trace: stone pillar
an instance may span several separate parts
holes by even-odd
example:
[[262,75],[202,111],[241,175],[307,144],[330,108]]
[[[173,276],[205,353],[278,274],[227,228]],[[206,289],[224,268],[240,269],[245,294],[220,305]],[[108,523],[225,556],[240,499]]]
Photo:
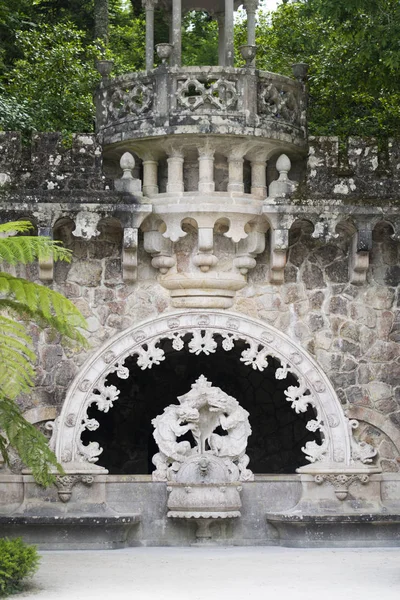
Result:
[[[247,13],[247,44],[253,46],[255,45],[256,35],[256,12],[258,5],[258,0],[246,0],[245,4],[245,8]],[[255,66],[255,58],[251,61],[250,66]]]
[[176,151],[167,159],[168,167],[168,173],[167,192],[172,193],[181,193],[184,191],[183,174],[183,166],[184,160],[183,156],[180,152]]
[[237,192],[242,193],[244,192],[243,175],[243,165],[244,159],[233,156],[228,158],[228,181],[227,192]]
[[198,188],[199,192],[203,192],[207,193],[215,191],[214,172],[214,150],[210,149],[206,147],[206,148],[198,148],[199,156],[199,181]]
[[152,70],[154,66],[154,10],[157,0],[142,0],[142,3],[145,9],[146,17],[146,70]]
[[172,66],[181,66],[181,38],[182,16],[182,9],[181,0],[172,0],[172,38],[171,42],[173,46],[172,58],[171,62]]
[[225,52],[225,66],[229,67],[234,66],[234,42],[233,38],[234,34],[234,0],[225,0],[225,36],[224,40]]
[[217,13],[216,17],[218,25],[218,62],[219,66],[225,66],[225,15],[222,13]]
[[143,161],[143,194],[146,196],[152,196],[158,194],[159,190],[158,185],[158,163],[156,160],[144,158]]
[[260,198],[266,198],[267,194],[266,179],[266,160],[251,160],[251,193],[255,195]]

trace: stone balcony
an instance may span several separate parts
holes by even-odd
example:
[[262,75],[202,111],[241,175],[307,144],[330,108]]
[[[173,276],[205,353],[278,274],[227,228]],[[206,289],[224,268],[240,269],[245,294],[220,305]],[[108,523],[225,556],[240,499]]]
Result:
[[155,139],[167,136],[189,136],[195,143],[198,136],[211,135],[224,136],[233,136],[253,142],[253,150],[259,149],[268,154],[274,150],[302,152],[306,144],[306,96],[303,84],[291,78],[250,68],[219,67],[170,67],[162,65],[155,70],[124,75],[112,80],[104,77],[96,90],[97,129],[102,135],[105,149],[111,145],[135,152],[138,156],[150,150],[155,151]]

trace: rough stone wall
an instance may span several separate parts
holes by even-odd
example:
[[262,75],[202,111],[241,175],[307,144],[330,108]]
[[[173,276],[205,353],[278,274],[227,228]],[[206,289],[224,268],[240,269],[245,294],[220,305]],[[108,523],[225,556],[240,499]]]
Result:
[[[313,239],[305,226],[293,233],[286,273],[287,282],[279,287],[266,283],[269,261],[267,252],[259,257],[257,267],[249,277],[249,285],[238,295],[233,310],[267,322],[289,335],[314,356],[329,377],[346,411],[357,409],[357,418],[362,418],[364,409],[369,409],[364,416],[369,425],[359,430],[363,440],[378,444],[383,470],[398,471],[398,452],[388,436],[374,426],[385,422],[400,429],[400,347],[398,343],[400,327],[400,293],[398,285],[393,285],[392,272],[393,263],[400,260],[400,245],[393,243],[384,230],[375,231],[376,243],[367,285],[355,286],[348,283],[348,254],[349,239],[345,237],[325,245]],[[24,410],[38,406],[55,405],[61,408],[67,388],[87,356],[112,336],[132,325],[171,310],[168,293],[157,282],[157,271],[151,267],[149,255],[140,252],[138,283],[130,286],[122,282],[119,236],[118,232],[104,234],[89,242],[64,237],[65,244],[73,249],[76,258],[71,265],[59,263],[55,268],[54,288],[71,298],[87,319],[89,328],[88,337],[91,348],[88,352],[78,354],[58,344],[58,340],[48,332],[36,333],[39,353],[37,386],[31,395],[23,400]],[[30,267],[27,275],[34,277],[34,267]]]
[[[343,228],[336,237],[327,242],[312,238],[310,224],[301,219],[291,228],[288,258],[283,286],[268,284],[269,250],[257,257],[257,267],[248,274],[248,284],[237,296],[232,310],[270,323],[300,343],[323,366],[348,414],[364,422],[359,433],[363,439],[378,445],[383,470],[398,471],[400,444],[400,245],[391,225],[384,221],[384,202],[390,204],[390,211],[400,203],[400,172],[393,158],[399,154],[393,141],[385,160],[391,169],[378,169],[384,159],[367,144],[349,147],[347,172],[340,170],[337,140],[312,140],[308,177],[299,190],[308,190],[305,203],[310,206],[324,198],[360,202],[364,194],[370,206],[372,194],[383,215],[374,223],[373,242],[366,284],[358,286],[349,283],[348,261],[352,233]],[[121,250],[122,226],[114,220],[105,218],[97,225],[101,235],[89,241],[72,236],[73,221],[66,218],[54,229],[54,236],[74,251],[72,264],[55,264],[53,288],[69,297],[80,308],[88,323],[89,352],[78,352],[60,344],[57,336],[33,327],[32,331],[38,351],[37,385],[30,395],[20,400],[25,411],[42,407],[61,407],[70,383],[87,357],[112,336],[132,325],[172,309],[168,292],[157,283],[158,271],[151,266],[151,257],[145,253],[139,239],[138,280],[134,285],[122,281]],[[2,137],[0,145],[0,171],[4,173],[1,197],[3,220],[9,219],[11,203],[24,205],[27,215],[35,213],[41,202],[90,201],[94,192],[98,201],[118,202],[118,195],[110,189],[102,174],[94,138],[76,139],[73,151],[60,152],[60,137],[48,136],[47,140],[53,150],[43,149],[44,137],[40,137],[35,152],[26,158],[15,134]],[[230,241],[217,235],[215,239],[215,251],[222,267],[231,268]],[[178,260],[183,264],[190,251],[190,235],[177,244]],[[38,281],[38,267],[34,266],[16,268],[15,273]],[[292,201],[299,202],[299,191]],[[49,209],[42,206],[42,216]]]

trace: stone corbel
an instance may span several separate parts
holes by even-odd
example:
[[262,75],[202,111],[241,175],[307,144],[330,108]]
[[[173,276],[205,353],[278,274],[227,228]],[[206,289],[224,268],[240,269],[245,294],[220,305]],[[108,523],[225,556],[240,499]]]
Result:
[[[39,275],[39,280],[49,282],[53,281],[54,267],[54,259],[52,253],[44,255],[40,252],[38,257]],[[38,236],[46,237],[52,240],[53,236],[52,228],[45,226],[38,226]]]
[[122,265],[123,280],[127,283],[134,283],[137,279],[137,266],[138,262],[137,260],[138,238],[138,229],[131,227],[125,227],[123,231]]
[[342,501],[348,497],[349,492],[349,488],[353,483],[358,482],[364,485],[370,482],[370,477],[366,474],[319,474],[314,477],[314,482],[320,485],[326,483],[331,484],[334,488],[334,492],[337,498]]
[[78,475],[57,475],[55,484],[58,490],[58,494],[59,498],[63,503],[67,503],[71,498],[72,492],[72,488],[79,482],[80,482],[88,486],[92,485],[94,480],[94,476],[90,475],[76,474]]
[[236,256],[234,259],[234,264],[239,270],[242,275],[246,275],[248,271],[256,266],[256,261],[255,257],[263,252],[265,248],[265,232],[256,228],[250,232],[249,231],[248,237],[240,241],[236,246]]
[[198,252],[193,261],[195,265],[199,267],[202,272],[207,272],[209,269],[217,264],[218,260],[213,253],[214,237],[214,232],[213,227],[198,227]]
[[372,232],[370,228],[363,228],[354,233],[351,242],[349,265],[349,273],[350,283],[358,285],[365,284],[367,272],[369,265],[369,254],[372,248]]
[[164,236],[159,229],[160,225],[159,221],[152,220],[148,223],[144,232],[144,250],[153,257],[151,263],[153,267],[159,270],[161,274],[166,274],[170,268],[175,265],[175,258],[172,256],[173,252],[173,245],[172,241]]
[[279,228],[275,229],[271,228],[270,245],[270,275],[269,277],[270,283],[276,284],[280,284],[284,283],[284,270],[287,260],[287,254],[289,242],[289,229],[283,228]]

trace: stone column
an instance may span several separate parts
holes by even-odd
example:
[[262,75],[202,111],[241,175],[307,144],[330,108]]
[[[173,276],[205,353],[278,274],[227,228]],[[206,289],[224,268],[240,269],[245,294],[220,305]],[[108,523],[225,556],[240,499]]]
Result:
[[243,165],[244,159],[236,156],[232,156],[228,158],[228,181],[227,192],[237,192],[242,193],[244,192],[243,175]]
[[255,195],[260,198],[266,198],[267,194],[266,179],[266,160],[251,160],[251,193]]
[[167,192],[172,193],[181,193],[184,191],[183,174],[183,165],[184,161],[183,154],[178,151],[174,151],[167,160],[168,166],[168,173]]
[[[245,4],[245,8],[247,13],[247,44],[253,46],[255,45],[255,41],[256,37],[255,33],[256,25],[256,12],[258,5],[258,0],[246,0]],[[255,65],[255,58],[251,61],[250,65],[253,66]]]
[[225,15],[222,13],[217,13],[216,17],[218,25],[218,62],[219,66],[225,66]]
[[158,194],[159,190],[158,185],[158,161],[148,158],[143,158],[143,194],[146,196],[152,196]]
[[172,38],[171,42],[173,46],[171,65],[181,67],[181,38],[182,16],[182,9],[181,0],[172,0]]
[[199,181],[198,188],[199,192],[203,192],[207,193],[215,191],[214,172],[214,150],[207,147],[203,147],[198,149],[199,155]]
[[225,0],[225,37],[224,41],[225,49],[225,66],[229,67],[234,65],[234,42],[233,38],[234,32],[234,0]]
[[154,10],[157,0],[142,0],[142,3],[145,9],[146,17],[146,70],[152,70],[154,66]]

